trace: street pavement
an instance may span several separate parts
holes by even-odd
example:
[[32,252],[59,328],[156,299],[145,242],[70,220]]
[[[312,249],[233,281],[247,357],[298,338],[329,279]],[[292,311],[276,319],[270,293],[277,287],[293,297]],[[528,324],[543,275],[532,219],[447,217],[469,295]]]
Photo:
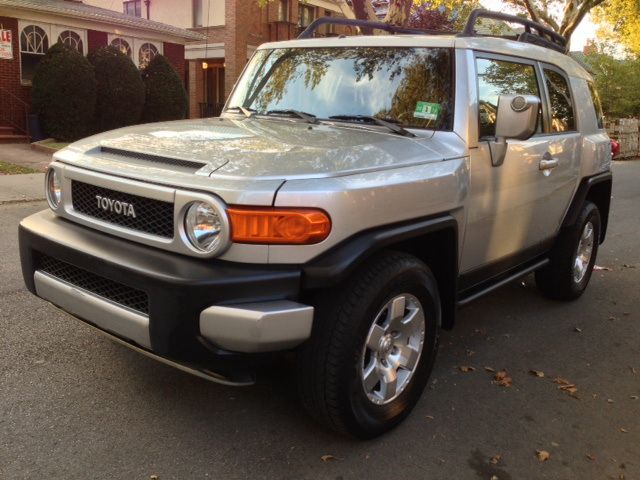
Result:
[[[159,480],[180,479],[486,479],[640,479],[640,357],[640,161],[615,163],[612,216],[606,241],[599,252],[598,265],[608,269],[596,271],[583,298],[569,304],[542,299],[531,277],[503,288],[462,310],[455,330],[443,334],[441,350],[428,388],[411,416],[394,431],[378,439],[361,443],[324,431],[307,418],[296,401],[292,370],[286,362],[261,377],[256,387],[234,389],[213,384],[150,360],[110,341],[25,291],[19,268],[16,228],[20,219],[45,207],[43,202],[0,205],[0,479],[149,479],[155,474]],[[485,367],[506,371],[512,382],[511,387],[499,387]],[[573,395],[552,381],[559,376],[578,388]],[[535,452],[548,451],[550,459],[541,463]],[[474,366],[475,371],[461,372],[459,366]],[[544,372],[544,377],[533,376],[530,371]]]

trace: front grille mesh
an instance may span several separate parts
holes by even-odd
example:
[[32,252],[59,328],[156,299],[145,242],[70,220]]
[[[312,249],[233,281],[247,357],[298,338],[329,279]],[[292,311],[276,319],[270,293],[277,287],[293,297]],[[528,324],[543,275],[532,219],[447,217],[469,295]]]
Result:
[[43,254],[40,254],[38,269],[70,284],[121,305],[146,315],[149,313],[148,296],[145,292],[139,290],[108,279],[67,263]]
[[[174,205],[171,203],[125,193],[88,184],[73,180],[71,189],[73,208],[83,214],[112,224],[165,238],[173,238],[174,231],[173,224],[173,213]],[[124,210],[118,213],[115,209],[104,209],[99,206],[97,196],[127,204],[132,205],[136,215],[126,215]]]

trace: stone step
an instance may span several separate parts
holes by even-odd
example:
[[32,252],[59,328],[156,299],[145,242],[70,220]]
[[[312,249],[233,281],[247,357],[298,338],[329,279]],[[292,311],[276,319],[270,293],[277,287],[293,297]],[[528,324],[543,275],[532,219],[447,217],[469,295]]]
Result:
[[14,128],[10,126],[0,126],[0,135],[5,135],[14,134]]
[[29,137],[25,135],[11,134],[4,134],[0,133],[0,144],[21,143],[29,143]]

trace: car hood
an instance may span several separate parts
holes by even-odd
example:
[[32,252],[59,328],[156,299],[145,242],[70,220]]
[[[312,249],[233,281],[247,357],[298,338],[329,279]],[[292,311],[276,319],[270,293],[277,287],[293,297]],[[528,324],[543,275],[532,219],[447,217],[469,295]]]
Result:
[[55,156],[58,160],[101,171],[127,173],[128,168],[138,173],[146,166],[148,173],[162,171],[180,175],[196,175],[215,178],[268,180],[338,176],[454,158],[461,155],[459,146],[435,137],[404,137],[387,131],[383,128],[344,124],[309,124],[298,120],[262,118],[218,118],[147,124],[124,128],[93,136],[75,143]]

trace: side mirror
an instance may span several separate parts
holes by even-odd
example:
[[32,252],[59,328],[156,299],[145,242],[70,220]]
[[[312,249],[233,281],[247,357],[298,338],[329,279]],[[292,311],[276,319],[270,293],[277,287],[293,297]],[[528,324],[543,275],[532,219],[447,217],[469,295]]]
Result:
[[501,95],[498,100],[497,117],[495,135],[495,141],[489,143],[490,147],[493,166],[501,166],[506,155],[508,139],[527,140],[536,132],[537,126],[539,108],[541,101],[537,96],[527,95]]

